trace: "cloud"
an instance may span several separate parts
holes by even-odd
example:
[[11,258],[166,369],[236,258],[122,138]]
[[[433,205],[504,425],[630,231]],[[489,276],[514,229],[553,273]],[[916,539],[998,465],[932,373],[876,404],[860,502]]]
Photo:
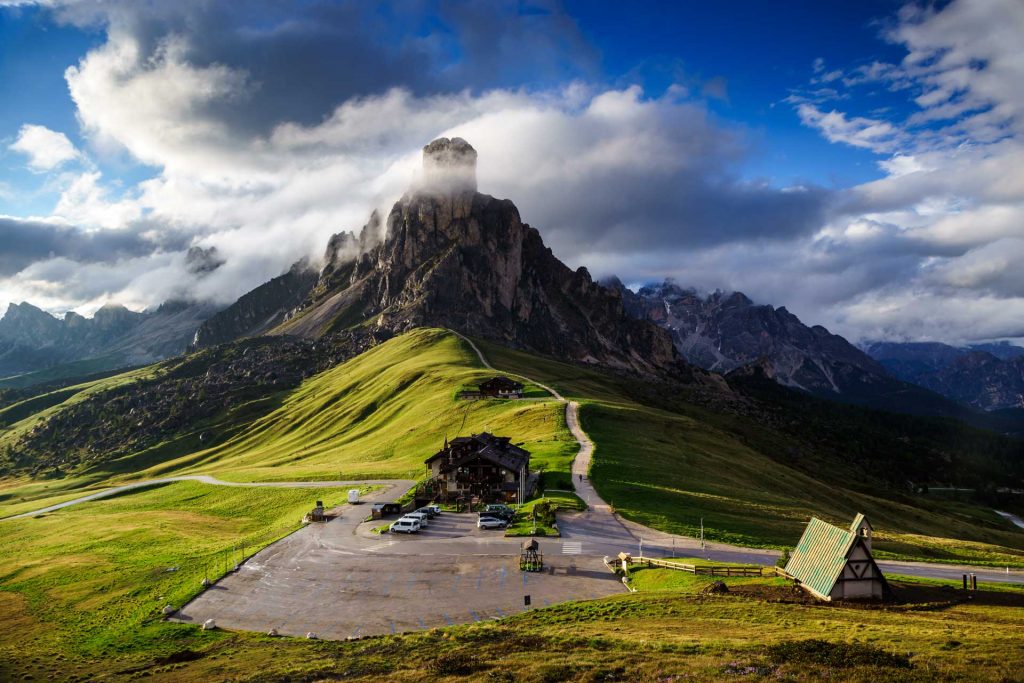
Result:
[[17,139],[8,147],[13,151],[20,153],[28,157],[28,167],[35,171],[50,171],[67,162],[77,159],[79,155],[78,151],[65,134],[51,130],[41,125],[26,124],[21,127]]
[[[674,275],[682,284],[743,290],[759,301],[785,305],[810,323],[821,323],[854,339],[890,337],[964,340],[1019,335],[1024,297],[1016,271],[1024,223],[1024,159],[1020,49],[1013,37],[1024,33],[1020,2],[952,2],[939,8],[906,10],[885,25],[885,39],[903,47],[907,57],[894,63],[813,64],[807,83],[787,97],[798,120],[830,142],[875,154],[880,178],[851,188],[829,189],[796,180],[788,187],[743,175],[744,165],[756,148],[747,131],[709,115],[705,102],[676,87],[655,95],[633,87],[606,87],[592,77],[600,57],[559,5],[441,3],[429,21],[425,5],[243,2],[130,3],[84,1],[55,7],[60,20],[101,29],[106,37],[65,74],[90,151],[125,153],[155,169],[147,180],[121,188],[92,167],[54,175],[61,195],[50,217],[0,264],[0,300],[29,298],[55,310],[93,307],[110,299],[142,308],[172,297],[228,302],[304,257],[319,257],[331,233],[362,227],[373,208],[385,210],[416,179],[421,145],[440,135],[465,137],[478,149],[480,191],[512,199],[562,260],[634,282]],[[704,86],[705,97],[725,96],[725,82],[712,80]]]
[[849,117],[844,113],[835,110],[824,112],[811,103],[802,103],[797,105],[797,112],[802,123],[807,126],[818,129],[830,142],[841,143],[878,152],[891,152],[897,150],[904,135],[897,127],[885,121],[863,117]]
[[86,231],[70,225],[42,220],[22,219],[0,215],[0,236],[4,246],[0,253],[0,277],[16,275],[34,263],[58,259],[83,264],[101,264],[111,266],[126,258],[149,255],[157,251],[181,249],[182,238],[169,233],[162,233],[139,227],[139,229]]
[[[972,341],[1023,335],[1024,286],[1018,273],[1024,238],[1024,139],[1024,61],[1019,36],[1024,34],[1024,5],[1014,0],[957,0],[940,7],[907,5],[884,31],[885,39],[906,49],[904,58],[897,63],[873,62],[848,69],[830,84],[840,89],[834,97],[816,99],[799,90],[789,99],[802,123],[819,131],[827,141],[874,152],[883,177],[836,193],[825,224],[812,240],[791,244],[791,269],[803,273],[806,286],[790,298],[803,317],[824,322],[855,339],[884,338]],[[753,262],[723,265],[734,281],[756,287],[766,296],[785,297],[782,286],[769,277],[762,277]],[[875,98],[879,84],[905,104],[878,109]],[[823,61],[814,64],[809,83],[818,84],[827,70]],[[844,111],[829,108],[823,103],[842,99]],[[866,104],[874,108],[863,115],[855,111]],[[815,270],[816,264],[828,264],[825,272]]]

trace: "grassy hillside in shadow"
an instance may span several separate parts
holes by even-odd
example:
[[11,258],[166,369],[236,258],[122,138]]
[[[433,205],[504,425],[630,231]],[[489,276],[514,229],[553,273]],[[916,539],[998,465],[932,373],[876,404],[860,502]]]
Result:
[[[857,511],[867,514],[876,528],[875,544],[878,556],[1024,567],[1024,533],[984,506],[921,495],[896,488],[885,476],[874,476],[852,457],[843,457],[855,447],[847,435],[822,430],[811,439],[777,425],[811,420],[805,410],[826,402],[793,396],[782,419],[773,413],[774,424],[763,424],[746,414],[708,408],[692,396],[620,376],[535,357],[483,342],[478,342],[495,368],[524,373],[581,402],[581,422],[597,446],[590,476],[599,493],[624,517],[661,530],[693,536],[698,534],[702,518],[707,539],[752,546],[781,548],[795,545],[808,518],[815,515],[845,526]],[[892,415],[893,422],[864,420],[866,409],[828,403],[830,419],[845,426],[855,425],[878,463],[904,456],[910,448],[902,436],[932,419]],[[969,428],[969,448],[957,453],[957,442],[940,451],[943,457],[970,460],[976,448],[1007,443],[1004,438]]]

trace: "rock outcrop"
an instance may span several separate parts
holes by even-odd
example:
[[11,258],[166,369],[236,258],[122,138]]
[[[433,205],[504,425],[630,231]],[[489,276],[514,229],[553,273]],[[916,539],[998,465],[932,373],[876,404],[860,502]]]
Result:
[[193,348],[203,348],[243,338],[257,336],[284,322],[303,301],[317,282],[317,273],[305,261],[299,261],[287,272],[267,282],[244,295],[233,304],[217,313],[201,324],[195,332],[192,342]]
[[641,373],[686,370],[667,333],[651,323],[626,314],[620,293],[596,283],[584,267],[573,271],[555,257],[536,229],[523,222],[513,202],[477,193],[475,175],[476,151],[462,139],[439,139],[424,147],[424,175],[421,185],[401,198],[388,214],[383,242],[369,249],[357,249],[373,242],[369,236],[379,231],[379,217],[373,216],[356,241],[352,235],[332,237],[321,278],[297,314],[275,332],[313,337],[360,324],[397,333],[419,326],[441,326],[518,348],[576,362],[599,364]]

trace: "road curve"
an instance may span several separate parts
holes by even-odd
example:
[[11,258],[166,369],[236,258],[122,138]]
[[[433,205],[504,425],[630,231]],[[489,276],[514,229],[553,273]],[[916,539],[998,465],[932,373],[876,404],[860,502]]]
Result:
[[221,480],[209,475],[181,475],[140,481],[110,488],[57,504],[21,514],[0,518],[0,521],[31,517],[59,510],[71,506],[116,495],[137,489],[169,483],[184,481],[196,481],[205,484],[230,487],[302,488],[327,488],[364,485],[385,485],[404,486],[403,491],[415,484],[410,480],[382,480],[279,482],[230,482]]
[[[563,537],[572,537],[572,529],[579,528],[579,536],[623,545],[622,550],[631,549],[635,544],[639,553],[645,543],[648,549],[664,552],[670,548],[698,555],[703,555],[713,560],[769,565],[774,563],[780,554],[776,551],[709,542],[702,545],[698,539],[662,532],[622,518],[601,498],[592,485],[588,476],[595,446],[580,424],[578,403],[566,399],[556,390],[524,375],[511,373],[504,373],[532,383],[546,390],[559,401],[566,404],[566,424],[579,445],[579,450],[572,463],[571,472],[576,492],[588,505],[587,512],[577,515],[566,515],[567,524],[563,525]],[[946,579],[957,579],[965,573],[974,573],[982,580],[1004,583],[1024,583],[1024,572],[977,567],[903,561],[878,561],[879,565],[886,571],[924,577]],[[486,369],[497,372],[473,341],[460,333],[452,332],[468,344]],[[1020,526],[1024,526],[1024,521],[1010,514],[999,512],[1001,516]]]

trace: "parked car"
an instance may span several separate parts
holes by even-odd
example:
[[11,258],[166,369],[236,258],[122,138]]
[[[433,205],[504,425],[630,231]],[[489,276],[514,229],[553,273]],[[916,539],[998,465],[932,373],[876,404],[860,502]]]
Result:
[[489,517],[490,518],[497,518],[506,521],[510,521],[515,517],[515,513],[510,511],[496,510],[485,510],[478,513],[481,518]]
[[417,513],[422,513],[427,515],[428,519],[432,519],[437,516],[438,512],[434,510],[432,506],[426,506],[420,508],[415,511]]
[[508,526],[508,522],[497,517],[482,516],[478,519],[477,526],[480,529],[503,529]]
[[514,510],[510,507],[504,504],[488,504],[484,510],[489,512],[493,511],[502,512],[512,514],[514,514]]
[[439,515],[442,511],[440,505],[432,504],[433,505],[429,505],[426,507],[434,511],[435,515]]
[[427,514],[423,512],[417,511],[406,513],[405,517],[414,518],[418,519],[423,527],[428,526],[428,522],[429,518]]
[[401,518],[389,526],[389,531],[393,533],[418,533],[422,527],[419,519],[418,519],[407,516]]

